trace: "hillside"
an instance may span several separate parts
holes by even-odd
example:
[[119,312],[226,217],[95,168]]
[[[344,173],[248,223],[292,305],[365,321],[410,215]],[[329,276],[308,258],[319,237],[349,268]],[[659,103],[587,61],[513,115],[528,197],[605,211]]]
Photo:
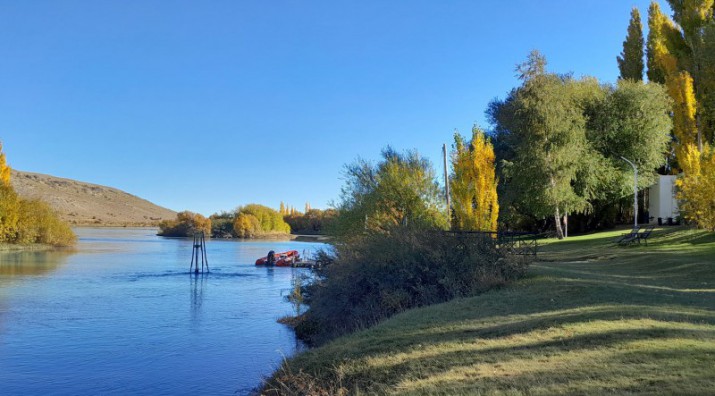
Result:
[[60,217],[74,225],[133,226],[145,226],[154,225],[163,219],[174,219],[176,212],[156,205],[146,200],[114,188],[41,174],[13,170],[11,178],[12,185],[21,197],[31,199],[39,199],[48,203],[59,213]]

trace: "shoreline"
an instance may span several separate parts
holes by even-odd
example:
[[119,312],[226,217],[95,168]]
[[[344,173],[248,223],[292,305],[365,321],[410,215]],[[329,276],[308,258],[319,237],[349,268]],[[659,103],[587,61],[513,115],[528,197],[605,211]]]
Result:
[[27,245],[20,244],[0,243],[0,253],[9,252],[28,252],[51,251],[70,250],[74,247],[62,247],[45,244],[25,244]]

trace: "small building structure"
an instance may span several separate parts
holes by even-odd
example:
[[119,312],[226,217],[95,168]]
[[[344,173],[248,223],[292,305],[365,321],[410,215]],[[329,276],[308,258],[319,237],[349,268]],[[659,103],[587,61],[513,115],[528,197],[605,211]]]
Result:
[[657,183],[649,187],[649,203],[648,207],[650,219],[650,223],[663,224],[673,224],[679,216],[678,202],[676,198],[676,190],[675,185],[676,175],[659,175]]

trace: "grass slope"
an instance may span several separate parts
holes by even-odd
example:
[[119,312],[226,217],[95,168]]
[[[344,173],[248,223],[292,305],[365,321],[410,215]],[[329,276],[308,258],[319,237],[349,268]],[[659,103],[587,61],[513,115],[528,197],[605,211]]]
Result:
[[338,339],[323,347],[308,351],[286,362],[266,388],[278,389],[285,394],[352,393],[465,395],[496,394],[588,394],[619,393],[706,394],[715,391],[715,234],[679,228],[654,231],[650,246],[618,247],[611,242],[621,232],[608,232],[556,241],[546,241],[528,277],[509,287],[478,296],[405,312],[373,328]]

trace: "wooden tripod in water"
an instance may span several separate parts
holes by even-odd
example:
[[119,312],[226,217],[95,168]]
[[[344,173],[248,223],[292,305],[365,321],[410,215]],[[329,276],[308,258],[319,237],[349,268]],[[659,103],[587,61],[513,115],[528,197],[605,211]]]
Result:
[[208,260],[206,255],[205,240],[205,236],[203,231],[199,233],[195,233],[193,237],[193,243],[192,258],[190,268],[190,272],[193,270],[194,273],[199,273],[199,257],[201,261],[201,272],[204,273],[204,266],[207,273],[210,272],[209,269]]

